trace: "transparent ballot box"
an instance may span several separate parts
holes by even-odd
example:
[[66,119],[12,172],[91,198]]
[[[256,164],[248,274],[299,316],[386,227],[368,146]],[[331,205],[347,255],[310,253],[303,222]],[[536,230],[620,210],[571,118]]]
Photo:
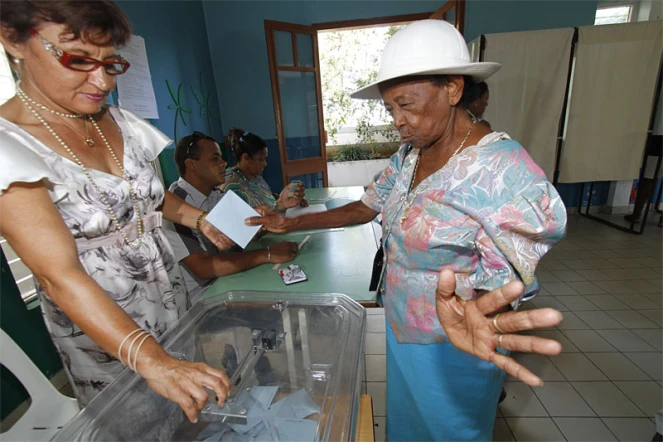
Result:
[[212,391],[195,425],[190,423],[178,405],[154,393],[141,376],[127,370],[92,401],[55,436],[56,441],[86,440],[97,441],[292,441],[296,440],[323,441],[354,440],[360,390],[365,320],[365,309],[347,296],[338,294],[292,294],[280,292],[263,292],[233,291],[208,298],[192,307],[159,341],[171,355],[224,369],[232,381],[227,402],[221,407],[217,406]]

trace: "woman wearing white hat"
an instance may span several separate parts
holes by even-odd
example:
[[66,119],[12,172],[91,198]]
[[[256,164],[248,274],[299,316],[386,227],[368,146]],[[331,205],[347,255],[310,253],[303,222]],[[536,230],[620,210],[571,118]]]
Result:
[[540,385],[541,380],[501,350],[554,354],[562,351],[559,342],[513,333],[560,323],[562,314],[549,308],[522,312],[506,311],[539,290],[534,273],[539,259],[565,234],[566,214],[561,198],[523,148],[504,133],[496,133],[479,124],[459,105],[464,89],[499,70],[497,63],[472,63],[462,35],[445,21],[425,20],[408,25],[393,36],[384,49],[377,81],[353,94],[354,98],[383,99],[404,144],[370,186],[361,201],[327,212],[287,220],[277,213],[247,220],[278,232],[319,227],[332,227],[367,222],[382,212],[386,262],[381,292],[388,324],[387,331],[387,440],[491,440],[497,404],[505,371],[529,384]]

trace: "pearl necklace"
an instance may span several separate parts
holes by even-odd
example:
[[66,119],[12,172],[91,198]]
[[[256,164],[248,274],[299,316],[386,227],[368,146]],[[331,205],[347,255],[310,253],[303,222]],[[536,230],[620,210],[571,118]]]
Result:
[[17,85],[17,93],[21,95],[26,99],[29,103],[41,109],[49,112],[60,117],[69,118],[83,118],[86,116],[82,114],[68,114],[59,112],[49,108],[42,104],[37,102],[30,97],[21,89],[19,85]]
[[[110,217],[116,228],[128,246],[132,249],[136,250],[140,248],[143,241],[144,227],[138,204],[138,200],[134,192],[131,178],[126,174],[125,170],[98,124],[91,115],[85,116],[93,125],[109,151],[113,159],[122,173],[124,180],[129,184],[129,195],[133,205],[135,213],[138,219],[137,224],[138,237],[136,238],[137,244],[132,243],[120,225],[119,221],[111,205],[105,195],[94,180],[90,172],[78,157],[64,141],[55,131],[49,123],[45,121],[37,111],[31,106],[30,102],[36,103],[28,97],[20,88],[17,88],[17,95],[26,107],[44,126],[81,168],[91,184],[108,210]],[[54,111],[50,111],[58,115]]]
[[[409,202],[405,206],[402,216],[400,220],[400,224],[402,224],[406,218],[407,213],[413,204],[419,194],[426,190],[430,184],[424,186],[416,191],[412,196]],[[458,148],[456,149],[447,162],[448,163],[452,159],[461,151],[470,135],[477,121],[476,119],[473,119],[471,126]],[[410,195],[413,189],[416,178],[417,171],[421,156],[421,150],[417,158],[417,159],[412,177],[408,191],[408,194],[403,196],[406,198]]]

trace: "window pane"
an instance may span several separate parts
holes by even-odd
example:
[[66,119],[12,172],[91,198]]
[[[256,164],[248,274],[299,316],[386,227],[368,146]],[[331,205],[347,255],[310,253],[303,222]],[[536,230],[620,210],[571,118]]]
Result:
[[307,34],[300,34],[296,34],[297,38],[297,42],[298,60],[299,66],[304,67],[315,67],[314,55],[313,46],[313,40],[311,35]]
[[274,34],[275,45],[276,51],[277,65],[282,66],[294,66],[294,61],[292,37],[292,33],[288,31],[275,31]]
[[625,23],[629,22],[629,17],[631,9],[630,4],[625,6],[620,6],[604,8],[598,9],[596,13],[595,20],[595,25]]
[[288,177],[290,182],[297,180],[303,182],[306,188],[323,188],[323,176],[322,172],[319,172],[311,174],[289,177]]
[[319,134],[318,111],[315,74],[311,72],[279,71],[279,81],[282,109],[282,115],[285,137],[287,155],[288,161],[317,157],[321,157],[321,146]]

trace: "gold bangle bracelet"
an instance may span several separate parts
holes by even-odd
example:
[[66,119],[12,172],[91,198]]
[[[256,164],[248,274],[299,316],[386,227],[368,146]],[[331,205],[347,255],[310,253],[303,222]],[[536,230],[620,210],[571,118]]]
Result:
[[196,230],[199,230],[199,232],[201,227],[200,227],[202,222],[204,218],[204,217],[209,213],[204,211],[202,212],[201,212],[197,219],[196,224]]

